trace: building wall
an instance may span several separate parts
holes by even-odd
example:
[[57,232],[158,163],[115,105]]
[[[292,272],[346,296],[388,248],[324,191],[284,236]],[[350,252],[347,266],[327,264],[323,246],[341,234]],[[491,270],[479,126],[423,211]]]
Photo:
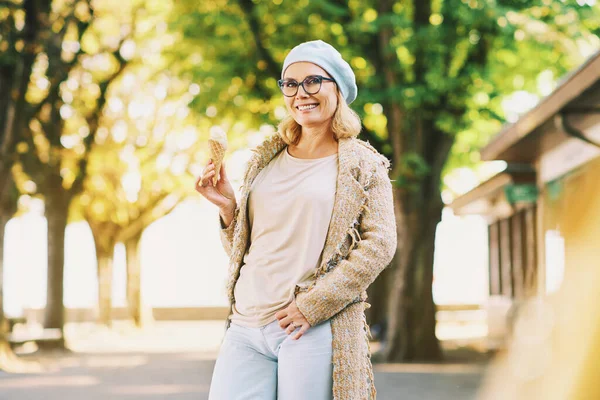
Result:
[[566,276],[585,272],[589,268],[600,268],[600,259],[597,254],[600,243],[600,156],[584,165],[544,185],[541,196],[543,204],[543,229],[545,264],[545,291],[550,293],[556,291]]
[[[511,327],[511,308],[535,293],[542,295],[557,292],[565,279],[581,280],[582,276],[589,275],[590,271],[600,269],[599,249],[600,245],[600,157],[596,157],[551,181],[539,183],[540,189],[537,206],[523,209],[508,218],[492,222],[490,228],[490,296],[487,308],[488,314],[488,338],[490,347],[502,347]],[[532,216],[538,212],[537,220]]]

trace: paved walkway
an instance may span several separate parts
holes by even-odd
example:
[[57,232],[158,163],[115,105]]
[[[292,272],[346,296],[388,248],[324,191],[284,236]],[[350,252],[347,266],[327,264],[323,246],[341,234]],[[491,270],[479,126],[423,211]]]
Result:
[[[202,400],[207,399],[210,380],[216,352],[223,324],[197,324],[162,325],[147,331],[134,333],[119,329],[87,332],[78,327],[79,336],[71,330],[72,346],[78,351],[70,354],[35,356],[45,369],[44,373],[20,374],[0,373],[0,400],[142,400]],[[375,378],[380,400],[394,399],[409,400],[473,400],[482,375],[482,367],[457,364],[449,365],[383,364],[375,366]],[[27,355],[26,360],[35,358]]]

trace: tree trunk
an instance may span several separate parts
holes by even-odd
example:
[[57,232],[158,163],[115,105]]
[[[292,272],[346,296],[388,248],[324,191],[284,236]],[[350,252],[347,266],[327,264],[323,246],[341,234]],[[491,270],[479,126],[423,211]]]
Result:
[[112,324],[112,294],[113,272],[113,259],[116,236],[116,225],[110,222],[100,222],[96,223],[92,220],[88,220],[89,225],[92,232],[96,252],[97,266],[98,290],[98,322],[110,327]]
[[384,340],[386,334],[388,322],[388,301],[391,289],[391,282],[393,278],[393,271],[391,267],[387,267],[376,279],[367,290],[368,298],[368,302],[371,306],[366,312],[367,322],[371,328],[374,340]]
[[4,250],[5,228],[10,217],[11,216],[4,214],[0,209],[0,338],[4,339],[7,332],[6,328],[6,324],[4,311],[3,306],[3,293],[4,283],[3,279],[4,273]]
[[452,136],[438,130],[433,120],[417,114],[409,121],[414,127],[411,137],[404,136],[407,152],[415,154],[427,165],[427,171],[403,162],[403,154],[395,153],[395,168],[405,175],[395,176],[401,179],[394,190],[394,197],[398,236],[397,252],[393,262],[393,275],[388,307],[388,327],[383,357],[387,362],[416,361],[436,361],[442,359],[442,350],[435,334],[436,320],[436,309],[433,302],[432,287],[435,237],[437,226],[441,219],[443,204],[440,191],[442,171],[454,140]]
[[15,366],[15,361],[19,360],[12,350],[8,342],[9,326],[4,313],[4,279],[4,247],[6,227],[7,223],[17,211],[17,203],[18,195],[17,190],[12,179],[12,174],[8,173],[4,180],[4,186],[0,187],[0,371],[13,371]]
[[100,323],[110,327],[112,326],[112,290],[113,268],[113,256],[112,252],[104,251],[97,251],[98,273],[98,318]]
[[16,189],[13,184],[12,177],[8,177],[4,191],[0,192],[0,371],[12,373],[33,372],[41,372],[40,365],[36,362],[24,361],[14,353],[8,341],[7,335],[11,332],[8,331],[8,322],[5,316],[3,306],[3,293],[4,251],[5,228],[8,222],[15,213],[17,209],[16,194]]
[[[47,220],[48,244],[48,265],[47,298],[45,313],[44,327],[64,330],[65,316],[63,298],[64,300],[64,271],[65,249],[65,233],[67,224],[70,201],[69,194],[61,188],[48,191],[45,195],[45,212]],[[61,178],[58,176],[53,180],[56,185],[61,185]],[[64,347],[64,342],[58,346]]]
[[9,327],[8,322],[5,317],[3,306],[3,295],[4,249],[5,226],[13,214],[12,212],[9,213],[3,206],[0,210],[0,371],[5,371],[9,372],[15,370],[15,366],[19,365],[18,358],[14,353],[11,348],[8,341]]
[[435,234],[437,225],[441,219],[442,204],[438,189],[436,194],[430,197],[428,201],[419,203],[408,213],[402,202],[407,195],[396,190],[395,200],[399,235],[398,256],[395,258],[393,284],[389,299],[389,324],[384,357],[387,362],[410,361],[436,361],[442,358],[441,348],[435,335],[436,311],[432,294],[433,265]]
[[8,222],[17,211],[18,194],[12,178],[12,174],[8,173],[6,177],[4,177],[4,186],[0,188],[0,337],[4,339],[4,334],[7,333],[4,329],[5,325],[5,318],[3,306],[4,280],[3,282],[4,270],[4,250],[5,230]]
[[[10,347],[4,345],[7,345],[8,326],[8,322],[6,321],[3,306],[3,288],[4,283],[3,279],[4,265],[4,248],[5,228],[11,216],[5,213],[3,209],[0,209],[0,352],[10,351]],[[0,370],[4,370],[5,366],[0,363]],[[4,359],[4,356],[0,356],[0,359]]]
[[142,327],[146,321],[144,317],[145,316],[141,290],[141,266],[139,254],[139,248],[142,232],[139,233],[128,239],[125,244],[126,248],[127,276],[127,286],[126,290],[129,313],[134,322],[137,327]]

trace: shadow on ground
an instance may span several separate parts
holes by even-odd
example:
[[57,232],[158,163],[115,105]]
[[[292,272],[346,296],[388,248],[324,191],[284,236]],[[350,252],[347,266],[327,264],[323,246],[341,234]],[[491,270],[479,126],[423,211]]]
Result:
[[[87,326],[71,327],[68,339],[72,352],[45,351],[23,356],[23,360],[38,360],[44,369],[43,373],[11,374],[0,372],[0,400],[206,400],[215,359],[223,333],[222,321],[196,323],[158,323],[148,329],[138,330],[118,325],[112,329]],[[486,365],[485,358],[475,360],[469,352],[455,348],[443,364],[374,364],[375,379],[379,400],[474,400]]]
[[[73,353],[60,355],[56,354],[35,357],[44,365],[46,372],[39,374],[10,374],[0,373],[0,400],[133,400],[150,399],[173,400],[204,400],[208,398],[208,392],[214,361],[214,355],[202,353],[135,353],[89,354]],[[474,399],[482,374],[482,367],[456,364],[440,365],[418,364],[381,364],[375,366],[375,378],[379,399],[424,400],[463,400]]]
[[149,354],[140,353],[86,354],[73,353],[60,355],[55,353],[36,357],[47,371],[40,374],[0,374],[0,400],[41,400],[70,399],[100,400],[113,399],[117,400],[160,399],[206,399],[214,362],[211,355],[205,355],[201,353],[183,353]]

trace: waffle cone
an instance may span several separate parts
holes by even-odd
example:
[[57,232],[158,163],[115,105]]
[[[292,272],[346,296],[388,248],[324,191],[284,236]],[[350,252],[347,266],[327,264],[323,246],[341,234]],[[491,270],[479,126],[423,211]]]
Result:
[[216,174],[213,178],[213,185],[217,186],[216,185],[220,177],[220,172],[221,166],[225,153],[225,149],[223,145],[219,142],[214,140],[209,139],[210,152],[210,156],[213,162],[215,169]]

